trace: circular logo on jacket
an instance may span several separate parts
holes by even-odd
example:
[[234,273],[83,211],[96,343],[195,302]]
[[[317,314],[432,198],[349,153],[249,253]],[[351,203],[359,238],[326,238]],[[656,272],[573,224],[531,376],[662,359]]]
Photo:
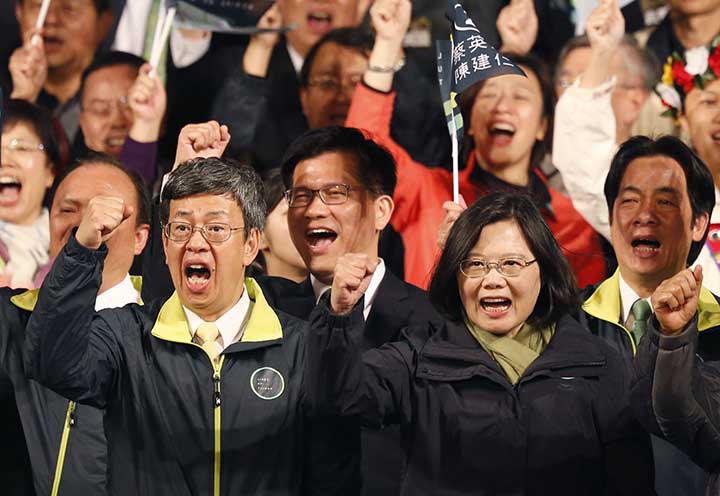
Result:
[[277,398],[283,393],[285,385],[283,376],[275,369],[270,367],[263,367],[254,371],[251,376],[250,383],[251,390],[260,398],[266,400],[272,400]]

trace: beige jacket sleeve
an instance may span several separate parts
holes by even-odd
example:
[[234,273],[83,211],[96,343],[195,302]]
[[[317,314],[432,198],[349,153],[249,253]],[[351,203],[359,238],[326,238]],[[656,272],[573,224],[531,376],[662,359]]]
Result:
[[594,229],[606,238],[610,239],[610,228],[606,203],[603,188],[613,155],[616,151],[616,124],[611,102],[612,93],[615,83],[613,78],[600,86],[592,89],[580,88],[579,80],[566,90],[558,102],[556,108],[553,147],[553,163],[560,173],[574,206]]

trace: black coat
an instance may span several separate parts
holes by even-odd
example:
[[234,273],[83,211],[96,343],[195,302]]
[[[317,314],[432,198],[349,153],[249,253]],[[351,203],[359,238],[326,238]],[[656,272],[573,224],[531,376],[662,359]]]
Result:
[[[229,125],[233,137],[229,145],[231,154],[237,154],[249,149],[257,160],[258,168],[265,170],[280,166],[282,157],[290,143],[308,129],[308,123],[303,113],[300,98],[300,84],[283,40],[275,47],[270,61],[267,78],[259,78],[247,75],[242,68],[242,56],[238,54],[234,72],[226,78],[213,104],[212,118]],[[413,60],[408,60],[406,66],[398,72],[395,85],[399,90],[390,130],[393,136],[419,163],[441,165],[447,162],[450,156],[450,142],[435,79],[430,80],[422,73]]]
[[673,443],[711,474],[708,482],[706,495],[720,495],[720,361],[705,362],[698,356],[698,319],[694,319],[681,334],[674,336],[664,336],[657,333],[658,323],[653,317],[650,321],[648,333],[641,341],[634,364],[634,374],[632,388],[632,404],[638,419],[647,430]]
[[71,237],[45,280],[36,307],[28,323],[24,351],[25,365],[30,377],[75,401],[105,409],[105,429],[108,441],[108,490],[111,494],[188,496],[213,494],[274,495],[282,496],[316,494],[308,484],[307,470],[312,470],[308,448],[316,444],[305,429],[309,420],[304,383],[306,323],[269,307],[253,280],[246,280],[247,291],[254,303],[242,340],[225,348],[215,366],[201,347],[191,342],[185,316],[177,297],[143,306],[133,305],[94,313],[93,303],[101,282],[103,261],[108,249],[88,250]]
[[[14,426],[24,433],[27,447],[14,444],[20,440],[11,436],[3,437],[3,453],[11,454],[16,464],[29,456],[35,489],[38,495],[50,495],[55,481],[59,483],[57,495],[101,496],[105,494],[105,478],[107,455],[105,436],[103,430],[103,412],[90,406],[78,405],[34,381],[29,379],[22,358],[23,348],[26,338],[25,330],[34,302],[34,294],[2,288],[0,292],[0,370],[10,380],[15,402],[22,426]],[[72,410],[73,422],[69,422],[68,413]],[[21,483],[22,477],[18,476],[14,483]],[[62,464],[57,464],[60,457]],[[13,494],[11,489],[6,494]]]
[[572,317],[563,317],[557,324],[556,333],[545,350],[513,387],[497,363],[482,349],[465,327],[450,323],[406,335],[403,340],[361,354],[359,344],[364,326],[360,306],[347,316],[335,316],[324,303],[313,312],[308,347],[308,382],[314,403],[325,412],[353,417],[376,426],[398,421],[407,435],[405,443],[408,465],[400,494],[407,495],[634,495],[654,494],[652,456],[648,437],[632,417],[627,392],[627,364],[609,345],[587,333]]
[[[426,293],[422,290],[397,278],[392,272],[387,270],[379,286],[365,325],[360,350],[366,351],[398,340],[404,328],[424,326],[431,322],[438,323],[442,320],[430,303]],[[370,496],[394,496],[399,493],[402,474],[406,464],[400,429],[398,425],[389,425],[382,430],[364,429],[362,433],[362,466],[363,494]],[[312,311],[315,307],[315,296],[309,278],[299,284],[280,278],[261,278],[260,282],[269,301],[273,302],[280,309],[300,318],[309,319]],[[347,435],[352,435],[353,427],[333,421],[334,429],[339,430]]]
[[[589,287],[583,290],[583,309],[577,319],[595,335],[601,337],[621,354],[627,362],[632,362],[636,349],[635,344],[628,330],[620,324],[620,299],[618,272],[598,286]],[[700,468],[688,457],[678,449],[660,437],[653,436],[652,440],[655,460],[656,488],[660,496],[691,495],[700,494],[707,483],[707,473]],[[705,360],[720,360],[720,317],[713,322],[709,319],[704,319],[698,338],[698,355]],[[699,304],[702,312],[712,315],[720,315],[720,301],[708,291],[704,290]]]

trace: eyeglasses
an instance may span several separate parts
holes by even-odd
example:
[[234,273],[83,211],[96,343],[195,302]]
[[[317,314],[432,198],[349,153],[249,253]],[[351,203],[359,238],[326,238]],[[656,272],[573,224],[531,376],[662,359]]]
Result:
[[195,231],[199,231],[205,240],[210,243],[222,243],[228,240],[232,235],[236,231],[244,229],[244,226],[238,227],[232,227],[226,223],[211,223],[200,226],[195,226],[186,222],[170,222],[164,226],[164,234],[171,240],[177,242],[186,242],[191,238]]
[[12,138],[7,145],[2,145],[1,149],[6,149],[14,151],[29,153],[30,152],[45,151],[45,148],[43,144],[28,143],[17,138]]
[[515,277],[519,275],[523,269],[537,261],[536,258],[527,262],[524,258],[516,257],[505,257],[500,259],[496,262],[492,262],[477,258],[473,258],[464,260],[460,263],[460,270],[467,278],[476,278],[485,276],[494,268],[502,275],[509,277]]
[[115,100],[106,100],[94,99],[90,101],[88,105],[82,107],[83,110],[92,114],[97,117],[104,118],[108,118],[112,116],[113,109],[114,105],[122,113],[126,115],[130,115],[131,111],[128,98],[127,96],[123,96]]
[[325,205],[336,205],[345,203],[349,196],[349,191],[354,190],[361,190],[362,188],[350,186],[345,184],[331,184],[318,189],[313,189],[302,187],[291,188],[285,192],[285,197],[290,208],[303,207],[311,204],[316,193]]
[[363,74],[353,74],[342,80],[336,77],[328,75],[313,77],[308,82],[308,86],[315,87],[324,92],[334,92],[336,93],[340,90],[346,87],[353,88],[361,81]]

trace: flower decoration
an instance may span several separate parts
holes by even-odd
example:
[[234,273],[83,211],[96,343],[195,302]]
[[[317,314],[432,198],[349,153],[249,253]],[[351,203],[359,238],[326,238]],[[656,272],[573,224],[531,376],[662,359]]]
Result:
[[709,46],[703,46],[688,50],[682,56],[676,52],[669,56],[663,68],[661,82],[657,84],[655,90],[662,100],[663,104],[667,109],[663,115],[677,119],[682,109],[685,97],[689,94],[691,90],[697,87],[703,89],[709,82],[720,78],[720,35],[713,40]]

